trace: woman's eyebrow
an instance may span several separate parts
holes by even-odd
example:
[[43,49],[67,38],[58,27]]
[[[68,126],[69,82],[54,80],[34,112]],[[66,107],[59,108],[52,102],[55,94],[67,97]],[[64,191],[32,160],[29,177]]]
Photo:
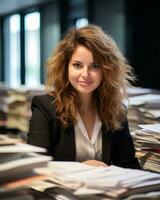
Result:
[[81,63],[82,62],[76,59],[75,59],[71,61],[73,62],[77,62]]

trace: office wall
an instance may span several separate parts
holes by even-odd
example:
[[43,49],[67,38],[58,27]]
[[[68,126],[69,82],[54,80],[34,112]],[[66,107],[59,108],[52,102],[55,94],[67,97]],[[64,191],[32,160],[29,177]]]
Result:
[[60,38],[60,22],[59,7],[59,3],[58,5],[55,1],[54,3],[47,5],[44,6],[42,10],[42,22],[41,26],[43,27],[42,29],[41,36],[42,40],[41,47],[41,51],[42,55],[41,55],[42,75],[42,79],[44,82],[45,74],[45,67],[47,59],[50,57]]
[[43,26],[42,33],[42,44],[43,48],[42,49],[44,57],[44,60],[46,60],[51,54],[56,45],[60,38],[60,23],[59,14],[58,10],[59,10],[58,4],[54,3],[55,4],[46,5],[48,6],[43,7],[42,16],[42,28]]
[[138,80],[137,84],[143,87],[151,88],[160,89],[160,1],[141,0],[141,1],[137,0],[131,1],[128,0],[126,3],[126,9],[127,31],[126,30],[127,38],[127,55],[131,63],[134,67],[137,75]]
[[106,32],[107,32],[114,38],[124,54],[126,50],[125,47],[125,7],[124,0],[97,0],[99,1],[93,0],[92,2],[91,0],[92,11],[91,9],[92,15],[92,17],[91,22],[92,22],[99,25],[103,27]]

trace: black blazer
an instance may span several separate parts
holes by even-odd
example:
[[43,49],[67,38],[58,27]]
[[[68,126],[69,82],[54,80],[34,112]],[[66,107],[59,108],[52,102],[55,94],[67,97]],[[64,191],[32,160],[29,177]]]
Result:
[[[73,125],[65,129],[62,126],[58,120],[56,119],[54,106],[53,103],[53,97],[48,95],[42,95],[36,96],[32,99],[31,110],[32,108],[32,116],[30,122],[28,137],[28,143],[34,145],[42,147],[47,148],[48,154],[53,156],[54,160],[61,161],[75,161],[75,142],[74,127]],[[123,125],[123,129],[112,132],[106,130],[104,126],[102,126],[102,161],[109,165],[113,164],[117,166],[129,168],[140,168],[137,158],[135,156],[135,151],[131,135],[130,134],[127,120]]]

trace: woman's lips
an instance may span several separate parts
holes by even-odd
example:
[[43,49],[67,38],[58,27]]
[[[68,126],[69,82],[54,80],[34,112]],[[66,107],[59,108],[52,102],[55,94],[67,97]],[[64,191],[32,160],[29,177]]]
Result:
[[79,84],[84,85],[88,85],[92,83],[91,81],[78,81]]

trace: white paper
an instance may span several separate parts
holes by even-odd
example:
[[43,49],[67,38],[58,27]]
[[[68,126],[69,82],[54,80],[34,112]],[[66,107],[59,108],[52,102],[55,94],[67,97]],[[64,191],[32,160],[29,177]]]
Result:
[[156,124],[151,124],[139,125],[139,127],[145,130],[154,132],[159,133],[160,133],[160,123]]
[[145,94],[147,95],[143,95],[131,97],[129,99],[129,103],[130,105],[134,105],[136,106],[141,105],[152,102],[153,101],[155,102],[156,99],[158,104],[159,103],[160,105],[160,95],[156,94]]
[[35,152],[40,153],[46,152],[46,149],[44,148],[39,147],[28,144],[22,143],[18,143],[13,145],[8,145],[0,146],[0,154],[3,153],[20,153],[29,152],[27,153],[31,152]]

